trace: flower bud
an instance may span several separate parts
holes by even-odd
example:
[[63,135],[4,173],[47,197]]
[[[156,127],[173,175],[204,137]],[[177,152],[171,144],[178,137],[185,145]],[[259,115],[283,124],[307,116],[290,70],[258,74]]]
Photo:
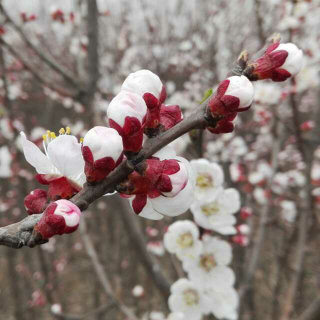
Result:
[[107,110],[107,113],[109,120],[110,127],[114,129],[119,133],[123,140],[123,147],[124,151],[139,152],[142,146],[143,138],[143,130],[145,123],[147,113],[147,109],[145,101],[138,95],[134,93],[123,91],[121,91],[110,103]]
[[85,169],[84,169],[86,176],[88,182],[98,182],[102,180],[121,163],[123,156],[123,147],[122,138],[115,129],[99,126],[97,126],[88,131],[84,138],[82,148],[82,152],[85,162]]
[[148,110],[148,112],[146,124],[146,128],[157,128],[160,122],[160,108],[161,104],[165,101],[166,97],[166,91],[159,77],[155,74],[148,70],[139,70],[138,72],[132,73],[127,77],[122,86],[122,90],[128,91],[137,94],[143,98],[146,103]]
[[178,105],[166,105],[162,104],[160,110],[160,124],[164,127],[165,131],[171,128],[184,119],[180,108]]
[[29,215],[42,213],[45,209],[47,205],[47,192],[44,190],[38,189],[34,189],[30,194],[25,197],[24,201],[24,205]]
[[251,78],[255,80],[271,79],[273,81],[278,82],[286,81],[289,77],[294,76],[301,70],[303,58],[303,54],[302,50],[298,49],[297,46],[291,43],[283,44],[277,42],[268,46],[267,50],[263,56],[255,61],[249,64],[245,71],[245,73]]
[[56,235],[68,234],[76,231],[78,227],[80,222],[81,212],[77,206],[71,202],[67,200],[62,199],[54,202],[49,205],[44,212],[40,220],[35,227],[35,231],[41,234],[43,239],[48,239]]
[[225,118],[219,121],[218,122],[216,126],[214,128],[208,127],[208,129],[211,133],[218,134],[229,133],[233,132],[234,128],[234,124],[232,122],[236,116],[236,113],[232,113],[229,115],[225,116]]
[[243,247],[247,247],[249,244],[249,240],[248,236],[244,235],[236,235],[232,237],[232,241],[236,244],[237,244]]
[[233,76],[228,78],[219,84],[217,91],[210,99],[208,106],[212,117],[215,118],[222,116],[228,115],[231,113],[239,112],[247,110],[251,105],[253,100],[254,94],[254,89],[252,84],[247,77],[243,76]]

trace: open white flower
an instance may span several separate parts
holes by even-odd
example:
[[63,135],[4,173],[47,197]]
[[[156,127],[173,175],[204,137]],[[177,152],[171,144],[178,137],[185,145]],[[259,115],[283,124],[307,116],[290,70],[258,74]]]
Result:
[[24,154],[26,159],[36,170],[48,182],[61,177],[65,177],[75,186],[81,189],[85,181],[84,168],[84,162],[81,151],[81,145],[75,136],[67,134],[62,134],[55,138],[55,134],[48,132],[48,136],[44,136],[44,146],[45,154],[32,142],[27,139],[25,134],[21,131],[21,138]]
[[198,320],[202,319],[202,316],[209,313],[211,306],[211,302],[209,299],[197,285],[187,279],[183,278],[175,282],[171,287],[171,294],[168,301],[169,307],[171,311],[176,312],[180,312],[188,315],[188,320]]
[[238,320],[238,314],[237,310],[239,303],[239,297],[237,292],[233,287],[223,288],[222,290],[216,287],[213,287],[206,291],[206,293],[211,302],[211,311],[217,319]]
[[231,189],[220,190],[215,200],[204,203],[202,203],[195,201],[191,206],[191,210],[194,216],[195,222],[200,226],[204,228],[209,230],[213,230],[221,234],[225,235],[236,234],[236,230],[234,226],[236,222],[234,215],[240,208],[240,197],[239,192],[235,189],[229,188]]
[[[170,193],[153,198],[147,197],[147,202],[138,216],[154,220],[159,220],[163,218],[163,216],[171,216],[171,217],[179,215],[187,211],[190,207],[194,199],[194,188],[195,182],[193,170],[189,162],[185,159],[181,157],[177,157],[173,149],[167,146],[159,151],[153,155],[161,160],[174,159],[180,161],[188,171],[188,181],[185,187],[181,190],[174,196]],[[132,202],[136,196],[128,198],[132,209]]]
[[196,183],[195,188],[195,197],[198,201],[203,202],[213,201],[222,189],[222,185],[224,181],[224,175],[221,167],[217,163],[212,163],[205,159],[197,159],[190,162],[194,170]]
[[195,224],[191,221],[187,220],[178,221],[169,226],[168,230],[164,237],[164,244],[166,249],[171,253],[177,255],[180,260],[182,260],[187,257],[188,258],[195,258],[200,255],[202,247],[202,243],[199,239],[199,230]]
[[172,312],[174,313],[170,313],[168,316],[167,320],[186,320],[186,317],[184,313],[178,312]]
[[184,269],[188,272],[189,278],[203,288],[207,288],[216,287],[220,288],[231,287],[235,281],[235,275],[232,269],[228,267],[232,259],[232,249],[229,243],[216,237],[207,236],[203,240],[203,245],[201,254],[195,259],[185,259],[183,263]]

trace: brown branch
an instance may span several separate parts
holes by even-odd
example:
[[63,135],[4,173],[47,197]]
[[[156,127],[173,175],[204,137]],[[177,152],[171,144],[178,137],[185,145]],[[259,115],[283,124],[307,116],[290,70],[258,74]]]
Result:
[[80,231],[84,245],[88,255],[90,258],[95,271],[98,278],[105,292],[109,298],[119,309],[128,319],[133,320],[138,320],[138,319],[129,308],[119,301],[113,293],[112,289],[111,284],[105,271],[99,259],[99,257],[87,232],[85,218],[80,225]]
[[76,320],[93,319],[94,316],[101,315],[110,311],[115,307],[115,304],[112,302],[108,303],[99,307],[84,314],[80,315],[69,314],[63,313],[53,313],[51,310],[51,314],[57,319],[62,320]]
[[26,69],[31,73],[40,84],[45,86],[55,91],[61,95],[64,96],[70,96],[76,98],[77,94],[78,93],[72,94],[69,92],[64,88],[58,87],[51,84],[45,77],[40,74],[39,70],[34,67],[24,59],[20,53],[16,50],[8,43],[1,37],[0,38],[0,43],[7,48],[10,53],[22,63],[25,68]]
[[320,318],[320,297],[317,298],[317,299],[312,302],[312,304],[295,320],[319,320]]
[[[81,191],[71,199],[80,209],[82,211],[86,210],[90,204],[105,194],[113,192],[116,185],[125,179],[134,169],[134,165],[148,158],[165,146],[187,132],[193,129],[204,129],[208,124],[208,123],[205,117],[205,112],[207,105],[207,100],[187,118],[169,130],[155,138],[150,139],[146,142],[145,146],[134,159],[125,161],[118,167],[104,180],[97,184],[93,185],[85,184]],[[34,227],[41,217],[41,215],[31,216],[19,222],[5,227],[0,228],[0,245],[5,245],[14,248],[20,248],[24,246],[33,247],[44,242],[45,241],[35,237],[32,233]]]
[[136,251],[139,257],[138,261],[139,260],[145,268],[162,294],[166,302],[170,294],[170,284],[161,271],[161,267],[146,249],[146,243],[144,238],[143,233],[134,214],[130,213],[129,207],[124,205],[124,201],[119,196],[115,196],[113,200],[113,205],[117,208],[120,215],[123,220],[126,230],[129,236],[133,240],[132,244]]
[[19,34],[23,40],[36,54],[39,58],[53,70],[62,76],[65,80],[66,81],[75,87],[79,89],[81,89],[81,85],[74,79],[77,78],[73,75],[68,73],[67,71],[63,70],[61,66],[49,56],[45,53],[43,52],[31,42],[29,38],[25,33],[21,27],[14,22],[12,18],[8,15],[1,2],[0,3],[0,10],[3,14],[9,23],[12,24],[15,29]]

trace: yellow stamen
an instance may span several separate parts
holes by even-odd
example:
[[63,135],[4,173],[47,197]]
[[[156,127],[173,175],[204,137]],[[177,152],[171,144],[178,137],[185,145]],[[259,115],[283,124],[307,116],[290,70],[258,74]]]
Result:
[[71,132],[71,128],[70,127],[66,127],[66,134],[70,134]]
[[56,134],[54,132],[50,132],[50,136],[53,140],[54,139],[56,138]]
[[84,139],[85,138],[80,138],[80,143],[83,143]]
[[60,136],[61,135],[65,134],[65,129],[63,128],[62,127],[59,131]]
[[45,134],[42,135],[44,141],[48,140],[47,139],[47,135]]

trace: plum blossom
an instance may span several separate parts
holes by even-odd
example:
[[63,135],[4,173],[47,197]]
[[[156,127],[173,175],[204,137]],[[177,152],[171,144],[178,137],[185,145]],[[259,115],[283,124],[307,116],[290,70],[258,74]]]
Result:
[[287,200],[283,200],[280,204],[281,210],[281,214],[283,219],[289,223],[293,223],[295,221],[297,213],[297,210],[295,202]]
[[209,313],[211,308],[211,301],[196,284],[187,279],[183,278],[175,282],[171,287],[171,294],[168,301],[169,307],[171,311],[176,312],[180,312],[184,314],[188,315],[188,320],[198,320],[202,319],[202,316]]
[[239,303],[239,297],[237,291],[232,287],[225,288],[221,289],[218,287],[212,287],[209,289],[207,289],[206,293],[211,302],[211,310],[210,310],[217,319],[238,320],[238,314],[237,310]]
[[224,176],[222,168],[218,164],[209,162],[207,159],[199,159],[193,160],[190,163],[194,171],[196,183],[195,188],[195,196],[196,200],[202,202],[206,202],[215,200],[215,199],[222,189],[222,185],[224,181]]
[[195,224],[191,221],[187,220],[178,221],[169,226],[168,230],[164,237],[164,245],[167,250],[171,253],[177,255],[180,260],[184,260],[186,257],[192,259],[196,258],[201,252],[202,247],[202,243],[199,239],[199,230]]
[[48,131],[46,135],[43,136],[43,143],[45,154],[41,152],[39,148],[32,142],[27,139],[25,134],[21,131],[21,138],[24,154],[27,161],[35,168],[38,173],[36,177],[41,184],[49,184],[48,196],[53,200],[61,198],[69,198],[81,190],[85,181],[84,168],[84,162],[81,151],[81,145],[73,135],[70,135],[70,128],[67,128],[67,134],[60,134],[57,138],[54,132]]
[[43,239],[48,239],[55,235],[59,235],[72,233],[77,230],[80,222],[81,212],[79,208],[75,204],[70,201],[63,199],[54,202],[49,205],[44,212],[40,220],[35,227],[35,231],[41,235]]
[[232,269],[228,267],[232,259],[232,249],[229,243],[216,237],[206,236],[203,240],[202,253],[194,259],[185,259],[183,262],[183,268],[188,272],[189,278],[203,288],[209,288],[213,287],[224,288],[233,286],[235,279],[235,275]]
[[298,49],[297,46],[291,43],[284,44],[280,44],[278,41],[274,43],[270,44],[266,50],[264,55],[255,61],[250,64],[245,71],[251,74],[253,78],[257,80],[270,79],[276,82],[284,81],[293,76],[297,75],[301,69],[303,61],[303,54],[302,50]]
[[147,112],[147,107],[145,101],[137,94],[130,92],[125,91],[121,91],[110,103],[107,109],[107,114],[109,121],[110,127],[118,131],[123,140],[123,145],[124,151],[138,152],[141,149],[143,141],[143,131],[145,124]]
[[99,126],[97,126],[88,131],[83,140],[82,148],[82,152],[85,162],[85,173],[88,182],[98,182],[103,179],[121,163],[123,156],[123,145],[121,137],[115,129]]
[[206,229],[213,230],[223,235],[228,235],[237,233],[234,227],[236,220],[234,214],[239,211],[240,207],[240,196],[237,190],[230,188],[231,189],[220,190],[215,200],[202,203],[195,201],[191,206],[191,210],[194,216],[195,222],[200,226]]
[[186,315],[185,317],[184,313],[180,312],[172,312],[174,313],[170,313],[167,318],[166,320],[186,320]]
[[127,77],[122,86],[121,90],[131,92],[136,94],[143,98],[146,104],[148,109],[148,113],[146,123],[146,128],[156,128],[160,123],[160,108],[161,104],[165,101],[166,97],[166,92],[165,87],[162,83],[159,77],[155,74],[148,70],[139,70],[138,72],[132,73]]
[[194,185],[195,183],[193,171],[191,166],[187,160],[181,157],[176,157],[175,152],[169,146],[154,154],[153,158],[146,161],[147,166],[145,171],[142,175],[135,171],[130,175],[126,181],[119,185],[119,190],[123,197],[128,198],[131,207],[135,213],[142,217],[154,220],[162,219],[164,215],[169,216],[176,216],[181,214],[188,210],[193,200]]
[[252,83],[244,76],[233,76],[228,78],[220,83],[215,94],[210,99],[208,105],[208,112],[213,119],[220,119],[215,127],[209,127],[208,130],[213,133],[228,133],[233,131],[234,127],[232,122],[235,118],[238,112],[245,111],[249,109],[253,101],[254,93],[254,89]]

